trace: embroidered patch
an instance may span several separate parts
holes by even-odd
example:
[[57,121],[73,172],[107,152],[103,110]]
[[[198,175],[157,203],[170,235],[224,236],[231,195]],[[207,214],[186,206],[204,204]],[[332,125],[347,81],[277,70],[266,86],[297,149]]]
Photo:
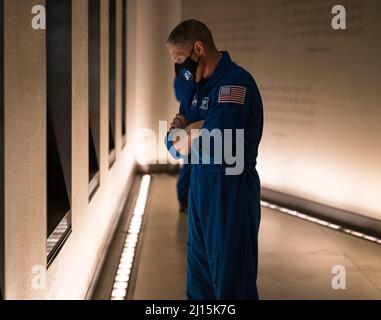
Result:
[[246,88],[241,86],[231,85],[229,86],[224,86],[220,88],[218,102],[221,103],[235,103],[237,104],[244,105],[246,96]]
[[209,97],[204,97],[201,103],[200,108],[204,110],[208,110],[209,102]]
[[198,103],[198,99],[197,95],[195,95],[192,101],[192,108],[195,108],[196,107]]

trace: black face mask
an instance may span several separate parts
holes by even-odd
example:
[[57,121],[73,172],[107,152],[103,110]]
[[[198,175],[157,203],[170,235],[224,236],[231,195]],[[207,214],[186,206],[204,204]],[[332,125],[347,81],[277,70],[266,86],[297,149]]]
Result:
[[175,63],[175,73],[177,77],[183,80],[190,82],[195,82],[196,80],[196,72],[199,65],[200,56],[197,61],[198,62],[195,61],[191,58],[194,50],[194,44],[190,55],[183,63],[179,64]]

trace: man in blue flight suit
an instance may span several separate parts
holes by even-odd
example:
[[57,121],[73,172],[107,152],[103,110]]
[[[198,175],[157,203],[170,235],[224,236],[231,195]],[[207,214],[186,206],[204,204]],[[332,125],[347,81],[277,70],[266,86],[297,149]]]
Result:
[[[186,80],[197,83],[186,101],[191,110],[188,116],[177,115],[172,122],[166,142],[171,155],[188,158],[189,152],[201,153],[201,159],[205,151],[209,153],[212,163],[192,163],[191,184],[189,197],[187,271],[187,295],[190,300],[212,299],[259,299],[256,285],[258,261],[258,234],[260,222],[260,181],[256,168],[256,160],[263,129],[263,110],[261,97],[253,76],[233,62],[227,52],[220,52],[216,49],[211,32],[205,24],[195,20],[187,20],[178,25],[169,36],[167,42],[170,55],[175,64],[176,75]],[[227,173],[232,164],[227,161],[216,163],[215,148],[203,149],[194,143],[204,137],[189,135],[186,150],[182,146],[173,136],[177,129],[185,129],[188,135],[191,128],[200,128],[208,130],[220,130],[224,142],[229,140],[234,151],[244,146],[244,167],[239,173],[231,174]],[[241,145],[235,143],[235,139],[225,139],[229,128],[237,136],[239,130],[244,130],[244,139]]]
[[[187,212],[188,204],[188,198],[190,186],[191,169],[191,165],[184,163],[180,170],[177,182],[177,197],[179,202],[179,206],[180,212]],[[187,116],[188,112],[187,103],[186,105],[187,93],[188,91],[192,90],[193,83],[180,78],[176,76],[174,82],[174,87],[176,99],[180,102],[180,109],[179,111],[181,115]]]

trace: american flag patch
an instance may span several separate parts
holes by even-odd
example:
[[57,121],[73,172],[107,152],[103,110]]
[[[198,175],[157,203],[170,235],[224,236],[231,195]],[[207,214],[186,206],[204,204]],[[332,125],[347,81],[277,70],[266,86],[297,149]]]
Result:
[[218,102],[221,103],[234,103],[242,105],[244,105],[245,101],[246,93],[246,88],[241,86],[231,85],[229,86],[224,86],[220,88]]

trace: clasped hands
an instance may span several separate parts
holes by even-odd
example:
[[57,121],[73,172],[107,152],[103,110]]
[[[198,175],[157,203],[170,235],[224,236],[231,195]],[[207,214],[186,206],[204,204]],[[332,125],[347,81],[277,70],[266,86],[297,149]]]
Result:
[[203,127],[204,121],[201,121],[190,123],[188,119],[183,115],[178,113],[172,121],[170,125],[169,132],[171,132],[176,129],[184,129],[187,135],[187,139],[180,139],[180,137],[176,137],[176,139],[173,143],[174,148],[182,154],[187,156],[190,152],[193,140],[200,135],[192,133],[192,129],[199,129],[199,130]]

